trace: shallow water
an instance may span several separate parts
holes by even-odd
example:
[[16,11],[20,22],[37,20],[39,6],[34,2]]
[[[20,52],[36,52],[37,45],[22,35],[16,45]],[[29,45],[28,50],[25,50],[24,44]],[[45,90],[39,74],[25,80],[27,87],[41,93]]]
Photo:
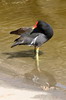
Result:
[[[38,20],[40,19],[45,21],[49,23],[53,27],[54,31],[54,37],[40,48],[41,53],[40,56],[40,68],[46,72],[48,73],[47,77],[46,78],[49,79],[49,75],[50,73],[57,83],[63,84],[61,86],[63,89],[63,85],[66,89],[66,1],[64,0],[63,1],[59,0],[1,0],[0,3],[0,72],[10,75],[15,76],[15,77],[18,76],[20,77],[21,76],[32,71],[36,66],[35,67],[35,62],[33,50],[33,47],[25,46],[18,46],[14,48],[10,48],[10,47],[12,44],[14,39],[19,36],[11,35],[9,33],[10,31],[15,30],[21,27],[31,26],[35,24],[36,20]],[[53,85],[53,82],[51,78],[51,82]],[[47,73],[43,73],[45,74]],[[44,78],[46,77],[42,77]]]

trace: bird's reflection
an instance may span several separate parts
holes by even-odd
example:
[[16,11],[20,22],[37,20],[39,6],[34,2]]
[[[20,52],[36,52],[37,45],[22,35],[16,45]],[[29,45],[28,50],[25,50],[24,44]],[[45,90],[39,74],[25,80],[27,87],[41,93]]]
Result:
[[43,70],[37,71],[39,70],[35,69],[30,72],[25,74],[26,81],[29,81],[29,85],[31,83],[43,89],[44,90],[55,89],[56,81],[54,77],[52,77],[54,76],[49,73]]

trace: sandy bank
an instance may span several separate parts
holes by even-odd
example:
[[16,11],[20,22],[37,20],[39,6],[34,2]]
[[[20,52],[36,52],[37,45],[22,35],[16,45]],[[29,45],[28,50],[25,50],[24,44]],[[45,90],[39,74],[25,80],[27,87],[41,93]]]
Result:
[[0,100],[66,100],[66,97],[64,92],[59,90],[56,90],[44,91],[39,88],[29,84],[25,84],[27,83],[23,82],[23,79],[17,78],[12,77],[4,74],[2,73],[0,73]]

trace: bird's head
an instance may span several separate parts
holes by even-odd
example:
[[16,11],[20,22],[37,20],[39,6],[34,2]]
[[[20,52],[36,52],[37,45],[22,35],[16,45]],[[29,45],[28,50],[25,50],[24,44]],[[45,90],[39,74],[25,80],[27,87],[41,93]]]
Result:
[[47,23],[43,21],[40,20],[35,23],[37,24],[35,24],[33,29],[38,28],[36,29],[40,30],[40,32],[44,34],[50,39],[53,35],[53,30],[51,26]]
[[40,20],[41,21],[37,21],[35,25],[34,24],[33,29],[37,28],[38,27],[40,29],[46,29],[47,25],[47,23]]
[[38,28],[45,31],[49,26],[50,25],[45,22],[40,20],[39,22],[38,20],[37,26]]

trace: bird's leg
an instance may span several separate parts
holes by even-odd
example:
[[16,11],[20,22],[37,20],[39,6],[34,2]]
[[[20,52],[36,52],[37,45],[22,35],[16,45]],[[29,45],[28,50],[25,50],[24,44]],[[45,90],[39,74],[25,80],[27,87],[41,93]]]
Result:
[[39,47],[37,47],[36,50],[36,56],[37,68],[39,65]]
[[36,46],[34,46],[34,53],[36,56]]
[[39,47],[36,47],[36,62],[37,70],[40,71],[39,64]]

